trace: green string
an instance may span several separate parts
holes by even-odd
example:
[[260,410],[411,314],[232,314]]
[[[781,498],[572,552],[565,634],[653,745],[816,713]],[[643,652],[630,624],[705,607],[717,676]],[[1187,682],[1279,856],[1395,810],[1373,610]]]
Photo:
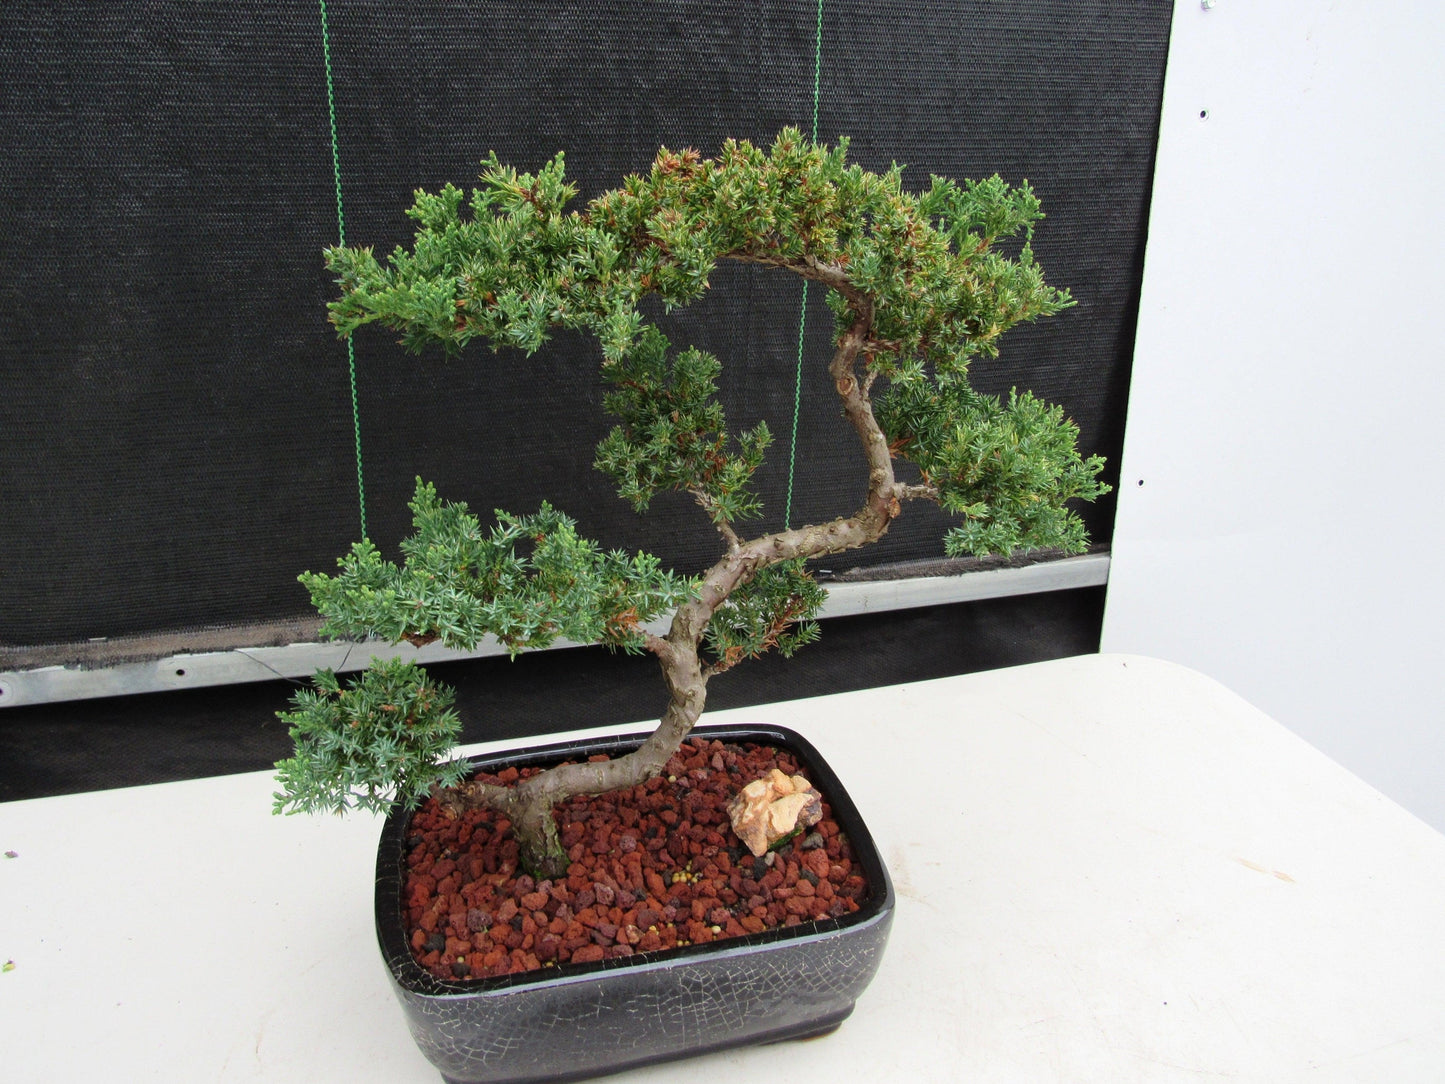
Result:
[[[787,492],[785,510],[785,529],[791,529],[796,455],[798,439],[801,402],[805,330],[809,280],[803,279],[795,381],[794,408],[789,458]],[[818,136],[818,118],[820,91],[821,47],[823,20],[823,0],[818,0],[815,33],[815,48],[811,139],[816,144]]]
[[[339,243],[345,245],[345,235],[338,135],[327,16],[325,0],[319,2],[336,197]],[[784,527],[791,528],[796,456],[799,430],[808,287],[808,282],[804,279],[800,314],[793,417],[789,457],[789,467]],[[360,522],[363,537],[366,537],[366,515],[359,404],[353,339],[346,339],[352,408]],[[817,142],[820,89],[823,0],[818,0],[816,8],[814,70],[811,135],[813,142]]]
[[[345,245],[345,236],[337,122],[329,42],[329,33],[325,0],[319,0],[321,27],[329,117],[338,228],[339,244]],[[348,336],[346,340],[353,422],[360,524],[363,539],[367,536],[366,509],[362,464],[361,432],[355,355],[353,340]]]

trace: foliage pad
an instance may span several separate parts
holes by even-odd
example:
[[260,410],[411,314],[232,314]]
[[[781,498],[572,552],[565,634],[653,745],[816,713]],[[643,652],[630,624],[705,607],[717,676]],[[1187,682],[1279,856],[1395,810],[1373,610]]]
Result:
[[319,612],[328,619],[321,629],[324,635],[362,639],[370,637],[424,644],[438,640],[451,649],[474,650],[489,633],[514,655],[526,648],[545,647],[562,638],[581,643],[599,642],[631,652],[642,649],[642,625],[688,597],[688,581],[661,570],[655,557],[601,551],[595,543],[577,535],[574,522],[544,503],[535,515],[520,516],[498,511],[496,524],[486,532],[464,503],[441,503],[433,486],[418,480],[412,503],[414,534],[401,544],[405,559],[400,566],[384,559],[369,540],[354,544],[350,553],[337,561],[342,571],[336,577],[307,572],[300,577]]
[[293,698],[293,711],[277,714],[289,725],[296,755],[278,763],[278,782],[284,789],[275,794],[275,812],[344,812],[352,807],[383,814],[396,799],[413,806],[427,795],[432,785],[453,786],[464,776],[464,761],[441,762],[455,746],[461,731],[460,719],[451,709],[452,691],[431,682],[422,670],[407,661],[376,661],[346,688],[329,669],[316,673],[313,689],[300,689]]

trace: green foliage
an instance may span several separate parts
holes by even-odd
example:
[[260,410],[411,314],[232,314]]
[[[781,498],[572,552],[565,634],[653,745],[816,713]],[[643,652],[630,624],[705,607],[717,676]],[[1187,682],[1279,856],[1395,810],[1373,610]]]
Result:
[[668,341],[659,329],[647,325],[630,351],[616,364],[608,367],[604,376],[617,388],[605,397],[605,408],[622,420],[600,444],[595,465],[617,481],[620,495],[641,512],[658,491],[679,490],[693,493],[717,522],[729,522],[758,515],[762,505],[746,487],[772,438],[765,422],[738,435],[739,452],[730,455],[724,411],[714,398],[721,367],[715,356],[690,348],[671,360],[667,359]]
[[746,658],[755,658],[775,648],[784,657],[790,657],[799,648],[817,640],[819,633],[814,618],[826,599],[826,591],[818,585],[807,571],[802,560],[791,560],[764,567],[751,579],[733,591],[712,617],[705,636],[705,642],[719,672]]
[[1045,404],[1028,393],[1012,392],[1007,403],[974,391],[962,382],[919,379],[895,385],[876,405],[876,413],[897,454],[918,464],[925,481],[938,487],[942,507],[963,517],[963,524],[950,530],[944,542],[949,555],[1011,553],[1017,549],[1057,548],[1070,553],[1082,552],[1087,545],[1083,523],[1064,503],[1073,498],[1093,499],[1108,489],[1095,478],[1104,465],[1100,456],[1082,460],[1077,450],[1077,429],[1058,407]]
[[349,686],[343,688],[331,670],[318,671],[312,689],[301,689],[293,698],[294,710],[277,714],[289,727],[296,754],[277,764],[280,791],[275,794],[275,812],[343,812],[352,808],[384,813],[395,799],[413,806],[427,794],[432,785],[455,786],[465,775],[463,761],[441,762],[457,743],[462,724],[451,709],[452,692],[431,682],[420,668],[403,660],[373,661],[371,667]]
[[[864,359],[870,371],[897,384],[889,410],[894,447],[931,474],[960,454],[929,403],[949,407],[973,355],[997,356],[999,336],[1015,324],[1058,312],[1073,303],[1067,292],[1046,285],[1029,243],[1043,211],[1027,182],[1014,188],[997,177],[961,183],[934,176],[926,193],[904,192],[901,166],[877,175],[847,161],[847,140],[829,150],[785,128],[768,150],[730,139],[713,159],[662,148],[649,172],[631,176],[578,211],[565,208],[574,195],[560,153],[533,176],[488,159],[470,202],[456,187],[416,195],[410,215],[419,225],[413,249],[397,249],[384,267],[368,249],[329,248],[326,257],[343,290],[330,315],[343,335],[372,320],[400,330],[409,349],[435,342],[452,351],[479,335],[494,345],[536,350],[554,326],[589,329],[602,344],[608,409],[622,421],[598,447],[596,465],[615,480],[620,495],[641,511],[659,490],[690,491],[720,524],[759,514],[758,499],[746,488],[771,438],[763,424],[731,437],[714,400],[719,363],[691,348],[668,361],[666,338],[644,321],[638,304],[650,293],[675,306],[700,296],[718,259],[730,258],[787,267],[805,275],[829,268],[871,301],[873,321]],[[1082,464],[1052,452],[1028,471],[1007,466],[1008,486],[950,483],[958,492],[940,502],[967,518],[948,543],[952,550],[1079,543],[1077,518],[1063,514],[1060,501],[1099,492],[1076,479]],[[831,288],[828,298],[842,332],[857,316],[858,295]],[[1052,422],[1035,419],[1036,436],[1018,446],[1059,445],[1041,434]],[[1002,241],[1019,245],[1014,258],[997,250]],[[995,492],[1004,504],[979,513]],[[1029,478],[1041,483],[1028,495],[1019,488]],[[1042,502],[1053,512],[1025,507]]]
[[604,551],[576,533],[574,522],[544,503],[537,513],[525,517],[497,511],[497,523],[487,532],[464,503],[442,503],[433,487],[419,480],[412,503],[414,534],[401,544],[405,559],[400,566],[384,559],[369,540],[354,544],[335,577],[310,572],[299,577],[326,621],[321,631],[329,636],[426,643],[438,640],[452,649],[472,650],[490,633],[513,654],[564,639],[582,643],[601,642],[630,652],[643,649],[643,626],[689,596],[689,582],[662,570],[655,556]]
[[[729,139],[714,158],[661,148],[649,172],[629,176],[578,211],[560,153],[531,175],[489,157],[470,196],[453,186],[414,195],[415,242],[381,262],[369,248],[331,247],[324,255],[342,290],[329,315],[342,336],[372,321],[395,330],[410,351],[435,343],[452,354],[474,339],[531,354],[559,327],[595,334],[601,347],[606,409],[619,421],[598,447],[595,464],[639,512],[664,490],[690,493],[717,525],[736,563],[698,586],[661,570],[655,557],[603,552],[546,503],[531,517],[501,513],[487,531],[461,504],[445,504],[420,480],[412,504],[415,528],[397,566],[364,540],[339,561],[339,574],[301,576],[331,635],[473,648],[489,633],[514,652],[564,639],[637,651],[653,645],[641,627],[675,605],[707,599],[708,618],[675,626],[705,637],[711,675],[774,648],[786,655],[817,637],[813,618],[825,596],[798,559],[775,564],[766,554],[828,553],[825,530],[791,532],[789,545],[748,550],[732,525],[761,511],[751,483],[772,437],[764,423],[733,434],[716,398],[720,361],[692,347],[675,353],[640,307],[653,295],[668,309],[700,298],[719,259],[786,269],[826,285],[840,350],[834,375],[854,423],[874,449],[869,397],[893,455],[917,465],[922,484],[869,492],[873,512],[905,497],[928,496],[961,519],[945,538],[947,552],[980,554],[1040,547],[1082,550],[1084,527],[1066,502],[1099,496],[1101,460],[1078,455],[1076,426],[1025,392],[1003,401],[974,392],[966,382],[972,357],[997,357],[999,336],[1016,324],[1060,312],[1073,303],[1068,293],[1047,285],[1030,246],[1041,204],[1026,182],[932,180],[927,192],[906,193],[900,165],[875,174],[847,161],[847,140],[827,149],[788,127],[766,149]],[[291,716],[325,735],[348,710],[333,678]],[[378,779],[359,770],[345,781],[374,788]],[[360,705],[370,694],[364,680],[351,695]],[[286,769],[299,779],[312,770],[308,762]],[[874,459],[874,485],[888,475]],[[338,807],[333,796],[311,805]],[[420,776],[408,761],[402,777]]]
[[[1027,182],[1014,189],[997,177],[961,185],[938,176],[924,195],[904,193],[900,166],[878,175],[846,163],[847,140],[831,150],[805,140],[796,129],[784,129],[767,153],[745,141],[728,140],[715,159],[661,149],[649,174],[632,176],[579,211],[564,210],[576,191],[565,179],[561,153],[535,174],[520,174],[489,156],[465,217],[463,192],[449,185],[436,195],[418,191],[410,216],[420,224],[411,253],[398,247],[384,267],[367,248],[331,248],[325,255],[344,292],[331,306],[331,319],[344,335],[373,320],[404,332],[403,343],[415,351],[432,342],[454,351],[476,336],[531,352],[543,343],[551,326],[591,329],[599,337],[608,363],[620,362],[644,326],[638,301],[653,292],[671,306],[700,297],[718,259],[737,258],[784,264],[816,263],[845,269],[854,285],[877,299],[877,346],[872,363],[885,372],[919,358],[957,370],[975,353],[995,354],[997,337],[1017,322],[1061,311],[1071,298],[1045,284],[1027,243],[1042,212]],[[1022,235],[1025,245],[1016,260],[996,253],[994,243]]]

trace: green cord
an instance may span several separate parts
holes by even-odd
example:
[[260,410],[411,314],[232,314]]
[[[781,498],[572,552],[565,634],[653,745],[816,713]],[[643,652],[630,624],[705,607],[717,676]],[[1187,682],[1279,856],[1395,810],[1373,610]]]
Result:
[[[801,403],[805,329],[808,298],[808,282],[805,278],[802,285],[802,297],[800,314],[797,359],[795,375],[795,397],[789,460],[787,491],[785,510],[785,529],[791,529],[795,466],[798,438]],[[823,0],[818,0],[815,33],[815,52],[811,140],[816,144],[818,136],[818,117],[820,93],[821,47],[823,20]]]
[[802,285],[802,299],[799,326],[797,361],[795,372],[794,407],[789,455],[787,491],[785,513],[785,529],[791,529],[795,471],[795,460],[798,440],[801,400],[805,326],[808,295],[808,281],[804,279]]
[[815,36],[815,56],[813,98],[812,127],[811,133],[813,142],[817,143],[818,131],[818,117],[820,90],[821,46],[823,20],[823,0],[818,0]]
[[[339,245],[345,245],[345,235],[336,112],[329,42],[329,33],[325,0],[319,0],[322,39],[330,129],[339,241]],[[366,509],[362,462],[361,431],[355,355],[353,340],[348,336],[346,341],[352,409],[360,522],[362,537],[367,536]]]
[[[339,243],[345,245],[345,236],[338,134],[325,0],[319,1],[336,197]],[[791,529],[795,466],[801,406],[802,374],[808,293],[808,283],[804,279],[800,315],[797,360],[795,376],[795,397],[789,459],[789,468],[785,514],[785,527]],[[352,407],[359,507],[362,536],[366,537],[366,515],[359,404],[354,347],[352,340],[347,338],[347,347]],[[823,24],[823,0],[818,0],[816,11],[814,73],[811,134],[813,142],[817,142],[820,89],[822,28]]]

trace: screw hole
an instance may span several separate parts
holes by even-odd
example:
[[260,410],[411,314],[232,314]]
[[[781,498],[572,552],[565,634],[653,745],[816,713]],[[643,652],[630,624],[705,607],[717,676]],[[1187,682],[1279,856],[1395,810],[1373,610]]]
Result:
[[178,668],[176,671],[176,676],[180,677],[184,677],[186,674],[186,670],[183,668]]
[[1138,479],[1137,482],[1137,486],[1141,488],[1144,484],[1144,480],[1142,479]]
[[1206,107],[1206,109],[1201,109],[1199,113],[1199,118],[1202,120],[1207,120],[1209,117],[1209,111]]

